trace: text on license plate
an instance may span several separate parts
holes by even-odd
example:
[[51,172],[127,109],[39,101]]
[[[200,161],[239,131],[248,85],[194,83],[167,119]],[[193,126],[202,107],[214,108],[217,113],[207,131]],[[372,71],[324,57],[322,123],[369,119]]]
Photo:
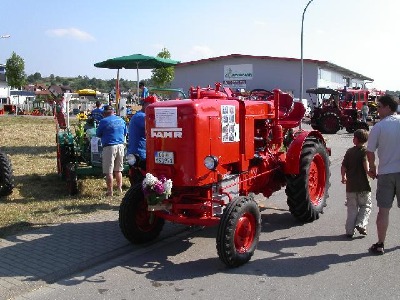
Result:
[[173,152],[162,151],[159,151],[155,152],[155,163],[160,164],[166,164],[170,165],[174,164],[174,156]]

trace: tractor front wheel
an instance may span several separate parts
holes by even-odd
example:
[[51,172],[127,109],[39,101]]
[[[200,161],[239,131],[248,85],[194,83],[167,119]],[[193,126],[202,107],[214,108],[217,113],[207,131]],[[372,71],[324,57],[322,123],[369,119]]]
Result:
[[254,253],[258,242],[261,229],[261,215],[257,204],[253,199],[246,197],[238,197],[231,201],[227,206],[220,222],[217,235],[217,241],[216,245],[219,258],[229,267],[237,267],[248,262]]
[[320,140],[307,138],[302,149],[300,159],[300,173],[297,175],[291,175],[287,177],[287,184],[286,189],[287,201],[291,214],[302,222],[310,222],[319,218],[319,214],[323,213],[323,209],[326,205],[326,200],[328,195],[330,172],[329,167],[330,163],[327,151],[326,149]]
[[361,121],[357,121],[355,125],[356,129],[364,129],[368,131],[369,131],[369,125],[365,122]]
[[366,122],[360,121],[358,121],[354,123],[350,126],[348,127],[346,127],[347,132],[349,133],[353,133],[357,130],[360,129],[364,129],[368,131],[369,131],[369,126]]
[[66,179],[66,174],[67,160],[66,151],[65,147],[59,144],[57,146],[57,171],[59,176],[64,180]]
[[12,166],[11,161],[5,153],[0,152],[0,196],[7,196],[11,194],[14,187],[14,179]]
[[148,211],[148,207],[146,199],[144,197],[141,183],[131,186],[122,200],[119,211],[119,225],[122,232],[126,239],[133,243],[143,243],[151,241],[158,237],[164,225],[165,220],[155,215],[154,212]]
[[68,163],[65,168],[65,175],[67,186],[68,191],[70,195],[77,195],[78,193],[78,185],[77,180],[78,180],[76,171],[76,167],[75,164],[71,163]]
[[322,133],[330,134],[334,134],[338,132],[340,129],[340,122],[339,118],[336,114],[332,113],[328,113],[324,115],[323,115],[319,121],[319,123],[321,130]]

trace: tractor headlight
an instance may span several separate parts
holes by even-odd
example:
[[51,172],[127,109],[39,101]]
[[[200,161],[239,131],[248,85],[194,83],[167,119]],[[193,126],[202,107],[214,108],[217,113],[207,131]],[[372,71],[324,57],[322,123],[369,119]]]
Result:
[[215,170],[218,165],[218,158],[210,155],[210,156],[205,157],[204,161],[204,165],[207,169],[211,170]]

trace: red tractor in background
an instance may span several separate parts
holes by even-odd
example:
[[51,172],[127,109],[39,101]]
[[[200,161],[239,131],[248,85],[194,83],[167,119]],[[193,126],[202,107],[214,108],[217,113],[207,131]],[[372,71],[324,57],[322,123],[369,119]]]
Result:
[[[364,90],[339,90],[327,88],[313,88],[306,91],[310,96],[315,104],[310,119],[312,128],[323,133],[332,134],[337,133],[340,129],[345,128],[347,132],[351,133],[358,129],[364,129],[369,130],[369,127],[367,123],[360,120],[358,105],[361,108],[364,102],[367,102],[368,93]],[[361,99],[364,101],[359,101]]]
[[290,95],[275,89],[267,99],[255,101],[241,98],[220,89],[220,83],[214,88],[190,88],[190,99],[157,102],[148,106],[146,110],[146,130],[147,148],[146,177],[143,181],[132,185],[123,198],[119,212],[119,225],[124,236],[133,243],[143,243],[155,239],[161,231],[166,220],[186,225],[209,226],[218,226],[216,245],[219,258],[229,267],[237,267],[249,261],[256,249],[261,229],[261,215],[255,195],[269,197],[286,185],[287,204],[292,215],[302,222],[311,222],[319,218],[326,204],[330,179],[329,160],[330,151],[319,131],[294,130],[299,126],[304,114],[304,105],[296,103]]
[[370,91],[366,89],[356,88],[346,88],[342,89],[339,89],[338,91],[340,95],[340,103],[342,108],[354,108],[360,111],[364,103],[364,102],[368,102]]
[[341,103],[343,108],[356,108],[360,111],[365,101],[370,107],[370,109],[374,107],[376,108],[376,105],[370,105],[376,103],[377,99],[382,96],[385,95],[385,91],[375,89],[375,88],[371,89],[355,88],[346,88],[338,90],[341,94],[341,99],[340,97]]

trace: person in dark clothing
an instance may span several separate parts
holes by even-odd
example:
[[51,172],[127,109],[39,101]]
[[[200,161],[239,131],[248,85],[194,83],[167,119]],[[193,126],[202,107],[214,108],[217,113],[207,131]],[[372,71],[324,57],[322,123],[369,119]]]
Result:
[[346,195],[347,217],[345,228],[347,237],[353,237],[355,230],[356,230],[362,235],[367,235],[366,227],[368,223],[372,207],[371,194],[371,189],[368,177],[368,163],[366,153],[366,143],[368,139],[368,131],[364,129],[359,129],[354,132],[353,143],[356,145],[346,151],[341,167],[342,183],[346,185]]
[[137,163],[143,168],[145,169],[146,163],[146,143],[145,120],[146,115],[145,111],[148,105],[157,102],[157,96],[147,96],[142,102],[142,109],[134,114],[131,119],[129,125],[129,141],[127,151],[127,155],[134,155],[138,161]]

